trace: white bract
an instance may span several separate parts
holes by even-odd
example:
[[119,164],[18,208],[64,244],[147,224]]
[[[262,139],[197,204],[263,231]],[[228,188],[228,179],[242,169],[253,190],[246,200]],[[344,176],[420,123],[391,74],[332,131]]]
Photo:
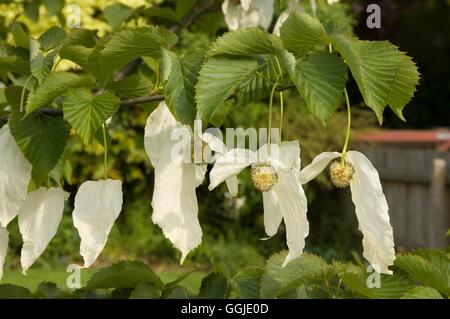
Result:
[[123,198],[122,191],[122,182],[118,180],[110,180],[90,181],[86,181],[80,187],[75,197],[73,216],[74,225],[77,229],[81,238],[80,253],[83,257],[84,261],[84,267],[90,267],[101,253],[106,243],[113,224],[118,217],[122,209]]
[[[388,205],[384,194],[382,188],[378,173],[366,156],[359,152],[353,151],[348,151],[345,159],[354,167],[354,173],[350,183],[350,187],[352,195],[352,200],[355,206],[357,218],[359,223],[359,228],[363,235],[363,246],[364,250],[363,255],[371,264],[375,270],[381,273],[392,274],[388,267],[393,264],[395,257],[393,231],[388,213]],[[325,152],[315,157],[311,164],[307,166],[300,172],[299,177],[300,182],[304,184],[315,178],[318,174],[324,170],[332,160],[341,156],[340,152]]]
[[296,12],[300,11],[304,11],[300,5],[300,3],[299,5],[300,0],[293,0],[289,1],[286,9],[281,13],[276,22],[274,27],[273,32],[275,35],[280,36],[280,29],[284,22],[289,18],[290,14]]
[[[164,101],[159,106],[149,115],[145,130],[145,148],[154,169],[155,178],[152,205],[153,210],[152,221],[162,228],[164,234],[182,254],[180,262],[182,264],[187,255],[201,243],[202,231],[198,219],[198,207],[196,193],[196,188],[203,183],[207,168],[206,163],[192,163],[190,151],[186,161],[186,150],[191,150],[192,137],[195,143],[200,143],[201,156],[211,151],[210,143],[217,151],[221,150],[218,140],[209,134],[194,133],[190,127],[177,122]],[[237,189],[237,180],[230,180],[231,186]],[[232,187],[229,193],[234,193]],[[199,148],[194,146],[195,151]]]
[[236,4],[236,1],[230,0],[225,0],[222,5],[222,10],[224,14],[226,22],[230,30],[235,30],[259,26],[266,30],[270,25],[274,11],[274,0],[242,0]]
[[270,155],[268,152],[268,145],[264,145],[256,153],[243,149],[233,149],[229,151],[222,156],[218,157],[214,166],[210,173],[210,182],[209,189],[212,190],[218,185],[224,181],[239,174],[243,170],[247,167],[253,164],[264,165],[269,165],[276,170],[277,176],[277,181],[270,190],[263,192],[264,216],[265,231],[269,237],[275,235],[283,219],[286,227],[287,244],[289,249],[289,253],[284,261],[283,266],[302,254],[305,243],[305,239],[308,235],[309,231],[309,226],[307,218],[307,200],[297,176],[300,170],[300,149],[298,141],[292,141],[290,142],[284,142],[280,145],[272,143]]
[[7,253],[8,244],[9,236],[7,229],[1,226],[0,227],[0,281],[3,275],[3,268]]
[[0,225],[6,227],[11,220],[17,215],[22,204],[27,194],[27,190],[31,175],[32,168],[20,150],[10,132],[8,125],[4,125],[0,130],[0,209]]
[[21,263],[24,274],[44,251],[50,241],[56,233],[62,217],[64,206],[64,201],[68,198],[69,194],[58,188],[40,188],[28,194],[19,212],[19,228],[22,235],[23,243],[21,254]]

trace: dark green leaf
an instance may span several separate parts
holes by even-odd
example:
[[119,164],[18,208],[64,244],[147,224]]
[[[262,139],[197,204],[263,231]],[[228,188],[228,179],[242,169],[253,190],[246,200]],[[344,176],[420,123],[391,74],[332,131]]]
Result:
[[183,123],[192,125],[195,119],[196,114],[195,97],[195,87],[203,56],[195,54],[196,55],[184,56],[180,58],[173,56],[169,76],[164,91],[166,98],[166,102],[169,108],[178,120]]
[[421,286],[418,286],[406,292],[402,297],[402,299],[443,299],[442,295],[439,292],[439,291],[433,288]]
[[211,56],[216,55],[226,55],[250,57],[261,54],[278,55],[283,49],[282,44],[279,38],[260,29],[254,28],[250,28],[226,33],[215,42],[211,47],[209,53]]
[[56,165],[63,152],[67,142],[69,130],[67,123],[61,117],[44,115],[45,114],[32,113],[20,119],[16,118],[24,115],[16,114],[10,122],[11,133],[14,137],[18,146],[32,166],[34,176],[41,178],[46,177]]
[[339,107],[341,103],[346,81],[346,75],[347,69],[345,64],[337,55],[324,52],[315,52],[304,58],[297,61],[296,68],[293,75],[291,75],[292,80],[305,101],[309,111],[320,119],[325,123],[331,114]]
[[105,16],[109,24],[112,28],[116,28],[117,27],[132,17],[134,13],[133,9],[121,3],[115,3],[105,8],[104,13]]
[[107,267],[100,270],[92,276],[87,285],[88,289],[117,288],[135,288],[140,284],[146,283],[154,286],[159,290],[163,289],[163,284],[159,277],[146,265],[139,261],[121,261],[121,262],[114,264],[110,267]]
[[16,46],[28,49],[29,47],[29,38],[28,36],[24,30],[21,24],[17,23],[14,23],[11,27],[11,32],[13,36]]
[[27,106],[27,112],[30,113],[39,108],[44,107],[49,107],[53,100],[57,97],[64,94],[69,88],[86,87],[90,87],[93,83],[90,77],[83,75],[78,75],[66,72],[52,72],[42,83],[38,88],[29,95]]
[[212,273],[205,277],[202,281],[198,297],[205,299],[222,299],[226,297],[228,290],[228,282],[224,275],[220,273]]
[[51,27],[51,28],[44,32],[39,38],[39,42],[41,46],[42,50],[47,51],[51,50],[56,47],[64,44],[67,39],[67,35],[63,28],[57,27]]
[[145,283],[141,283],[132,291],[130,297],[129,295],[129,299],[159,299],[160,297],[160,290],[159,290],[152,284]]
[[108,82],[106,88],[114,92],[121,97],[129,99],[144,96],[150,94],[154,86],[153,82],[146,76],[141,72],[136,72],[130,76],[118,81],[114,81]]
[[65,2],[65,0],[44,0],[44,3],[47,9],[47,12],[49,16],[53,16],[57,14],[63,9]]
[[284,22],[280,30],[280,36],[285,48],[289,51],[293,53],[298,57],[300,57],[319,46],[322,46],[329,43],[329,39],[323,26],[320,21],[304,13],[295,13],[290,15],[286,22]]
[[21,287],[9,284],[3,284],[1,285],[0,286],[0,299],[31,299],[32,297],[31,293],[28,289]]
[[261,285],[261,280],[264,270],[260,268],[256,268],[252,268],[244,269],[240,270],[235,274],[231,280],[231,284],[238,294],[239,298],[244,299],[259,299],[261,295],[260,293]]

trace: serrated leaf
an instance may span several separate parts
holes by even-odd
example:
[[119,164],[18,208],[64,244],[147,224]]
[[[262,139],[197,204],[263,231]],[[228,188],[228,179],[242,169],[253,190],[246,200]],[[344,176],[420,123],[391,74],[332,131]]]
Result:
[[388,105],[402,118],[401,111],[413,96],[417,85],[419,76],[414,63],[393,45],[386,41],[363,41],[354,39],[350,39],[344,36],[337,35],[332,37],[333,46],[337,49],[342,56],[349,67],[357,83],[366,104],[374,110],[380,123],[382,123],[382,115],[384,108]]
[[444,252],[434,251],[425,251],[421,250],[413,254],[402,255],[398,256],[395,262],[396,266],[408,273],[409,276],[416,281],[422,284],[436,289],[448,296],[450,296],[450,260]]
[[260,298],[261,280],[264,270],[260,268],[252,268],[244,269],[240,270],[235,274],[231,280],[231,285],[237,292],[240,299],[256,299]]
[[341,103],[346,81],[346,73],[347,69],[345,64],[337,55],[324,52],[314,52],[308,56],[297,61],[296,67],[294,73],[290,76],[305,101],[309,111],[320,119],[325,123],[331,114],[339,107]]
[[30,2],[26,2],[23,4],[24,10],[24,12],[27,17],[34,22],[37,22],[39,19],[39,12],[40,2],[38,1],[28,1]]
[[0,70],[4,70],[10,72],[11,72],[22,74],[26,74],[24,75],[30,74],[30,64],[28,60],[18,56],[12,55],[10,56],[6,56],[0,57]]
[[67,38],[67,36],[66,32],[62,28],[54,26],[47,30],[40,36],[38,40],[40,44],[43,51],[48,51],[53,49],[59,46],[64,44]]
[[94,274],[89,281],[87,285],[87,289],[97,289],[120,288],[135,288],[140,284],[151,284],[159,290],[161,290],[164,286],[160,278],[145,264],[139,261],[121,261],[121,262],[114,264],[110,267],[103,268]]
[[[369,298],[378,299],[378,298],[395,299],[399,298],[416,285],[406,276],[402,274],[387,275],[383,274],[380,275],[380,288],[375,287],[371,288],[367,284],[369,273],[345,273],[340,275],[341,278],[344,284],[353,291],[362,296]],[[371,275],[379,275],[374,273]]]
[[205,299],[222,299],[226,297],[228,288],[228,282],[224,275],[220,273],[212,273],[205,277],[202,281],[198,297]]
[[322,46],[329,43],[329,39],[323,26],[319,20],[303,13],[293,13],[283,24],[280,30],[280,36],[285,49],[293,53],[298,57],[302,56],[313,50],[318,46]]
[[13,285],[9,284],[3,284],[1,285],[0,286],[0,299],[31,299],[32,295],[30,291],[26,288]]
[[288,263],[285,267],[282,267],[283,262],[287,254],[285,251],[271,256],[267,262],[261,282],[261,298],[276,298],[298,287],[316,275],[320,274],[320,271],[328,266],[326,262],[321,258],[317,256],[309,254],[304,254]]
[[155,26],[150,27],[144,27],[133,29],[124,29],[119,31],[112,35],[109,41],[105,43],[104,48],[100,53],[106,57],[109,57],[122,65],[136,58],[143,56],[159,56],[162,48],[171,48],[178,40],[176,35],[163,27]]
[[132,291],[129,297],[129,299],[159,299],[160,297],[161,292],[152,284],[146,283],[140,283],[142,284],[138,284],[136,288]]
[[44,114],[34,113],[25,116],[15,113],[10,120],[10,126],[11,132],[17,144],[27,159],[31,164],[33,168],[33,176],[39,179],[47,176],[56,165],[63,152],[67,142],[69,132],[69,128],[66,122],[60,116],[49,116]]
[[442,295],[440,294],[438,290],[435,289],[430,287],[418,286],[406,292],[402,297],[402,299],[443,299]]
[[97,42],[96,41],[96,36],[97,32],[96,30],[92,30],[80,28],[76,28],[78,29],[73,29],[68,32],[68,36],[67,40],[66,45],[76,45],[83,46],[89,48],[91,48],[95,46]]
[[16,22],[11,27],[11,32],[13,36],[16,46],[21,47],[27,49],[29,48],[29,38],[28,36],[20,24]]
[[84,75],[78,75],[66,72],[52,72],[42,83],[39,87],[28,96],[27,107],[27,113],[31,113],[35,110],[42,107],[49,107],[53,100],[57,97],[64,94],[69,88],[86,87],[90,87],[93,83],[91,77]]
[[132,17],[134,13],[133,9],[121,3],[115,3],[105,8],[104,13],[104,14],[109,25],[113,28],[115,28]]
[[39,42],[35,40],[30,40],[30,65],[31,73],[37,80],[40,85],[50,73],[53,67],[56,54],[55,52],[51,52],[47,53],[42,52],[39,47]]
[[209,123],[217,110],[227,99],[233,95],[242,83],[256,76],[262,67],[255,59],[233,59],[220,57],[222,58],[213,58],[206,62],[202,67],[199,74],[198,82],[196,86],[196,99],[198,111],[201,117],[205,122]]
[[98,95],[93,95],[88,88],[81,88],[70,90],[65,95],[63,107],[64,117],[72,126],[81,138],[85,144],[90,144],[97,131],[106,120],[118,111],[120,99],[113,94],[108,92]]
[[172,59],[170,71],[168,79],[164,89],[166,99],[165,100],[172,113],[181,123],[192,125],[195,119],[196,114],[195,95],[195,86],[197,82],[198,71],[199,72],[203,57],[198,54],[191,55],[180,57],[172,56]]
[[44,0],[44,3],[47,9],[47,12],[49,16],[53,16],[57,14],[63,9],[65,2],[65,0]]
[[215,42],[213,44],[208,52],[210,56],[219,55],[225,55],[249,57],[261,54],[277,55],[284,49],[279,38],[260,29],[256,28],[248,28],[226,33]]
[[121,97],[129,99],[135,98],[150,94],[154,86],[153,82],[147,77],[140,72],[136,72],[131,75],[121,80],[117,81],[111,81],[105,86],[108,90],[112,91]]

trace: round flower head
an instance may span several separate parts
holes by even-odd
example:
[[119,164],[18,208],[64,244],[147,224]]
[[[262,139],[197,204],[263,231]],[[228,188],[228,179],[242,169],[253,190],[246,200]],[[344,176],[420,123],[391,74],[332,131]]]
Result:
[[[356,213],[359,224],[359,228],[363,235],[363,255],[371,264],[375,270],[381,273],[392,274],[388,267],[393,264],[395,257],[393,234],[393,230],[389,219],[387,202],[382,190],[381,184],[378,173],[369,160],[362,153],[354,151],[349,151],[346,155],[346,164],[342,167],[340,163],[333,163],[330,168],[333,183],[342,186],[349,184],[352,195],[352,200],[356,209]],[[307,183],[314,178],[327,167],[330,162],[342,155],[338,152],[325,152],[315,157],[311,164],[303,168],[299,175],[299,179],[302,184]]]
[[256,188],[261,191],[263,196],[265,233],[270,237],[274,236],[283,220],[286,228],[286,235],[289,252],[284,261],[283,266],[302,254],[306,238],[309,232],[309,225],[306,217],[307,209],[307,200],[297,176],[300,170],[300,149],[298,141],[291,141],[280,144],[272,144],[270,153],[266,144],[256,152],[245,149],[232,149],[216,159],[215,165],[210,173],[210,182],[209,189],[213,190],[216,186],[230,178],[237,176],[240,172],[254,163],[265,163],[263,164],[256,164],[252,167],[251,174],[252,181]]
[[330,175],[331,181],[336,187],[341,188],[345,188],[349,186],[354,174],[354,168],[352,164],[348,162],[341,163],[343,162],[341,161],[333,161],[330,166]]
[[266,192],[272,189],[275,184],[278,180],[278,176],[277,172],[274,167],[267,164],[257,164],[252,166],[251,171],[251,179],[253,184],[255,188],[261,192]]

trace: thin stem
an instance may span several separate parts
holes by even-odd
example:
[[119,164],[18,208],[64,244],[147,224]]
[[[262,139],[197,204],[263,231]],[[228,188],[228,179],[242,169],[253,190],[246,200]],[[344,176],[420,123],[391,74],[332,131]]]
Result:
[[155,69],[156,77],[156,81],[155,88],[158,89],[159,89],[160,74],[159,65],[159,60],[156,60],[156,71]]
[[20,102],[20,112],[23,112],[24,110],[24,106],[25,92],[26,92],[29,81],[31,80],[33,76],[31,74],[26,80],[24,84],[24,86],[22,90]]
[[347,113],[347,124],[346,135],[344,144],[341,155],[341,163],[344,164],[345,162],[348,145],[351,131],[351,111],[349,99],[347,89],[346,91],[346,87],[344,90],[344,94],[346,103]]
[[278,81],[275,81],[277,82],[273,85],[270,96],[269,109],[269,114],[268,133],[268,152],[269,156],[271,152],[271,137],[272,121],[272,117],[273,103],[274,95],[276,88],[278,84]]
[[284,105],[283,92],[279,92],[280,100],[280,116],[279,133],[279,144],[281,144],[282,140],[282,135],[283,123],[284,109]]
[[103,136],[104,148],[104,179],[106,180],[108,179],[107,166],[107,162],[108,150],[106,134],[106,126],[104,122],[102,125]]
[[63,59],[60,57],[58,57],[58,60],[54,65],[52,69],[54,71],[56,71],[57,68]]
[[282,70],[281,65],[277,56],[275,56],[275,58],[279,74],[279,76],[283,81],[283,74]]

